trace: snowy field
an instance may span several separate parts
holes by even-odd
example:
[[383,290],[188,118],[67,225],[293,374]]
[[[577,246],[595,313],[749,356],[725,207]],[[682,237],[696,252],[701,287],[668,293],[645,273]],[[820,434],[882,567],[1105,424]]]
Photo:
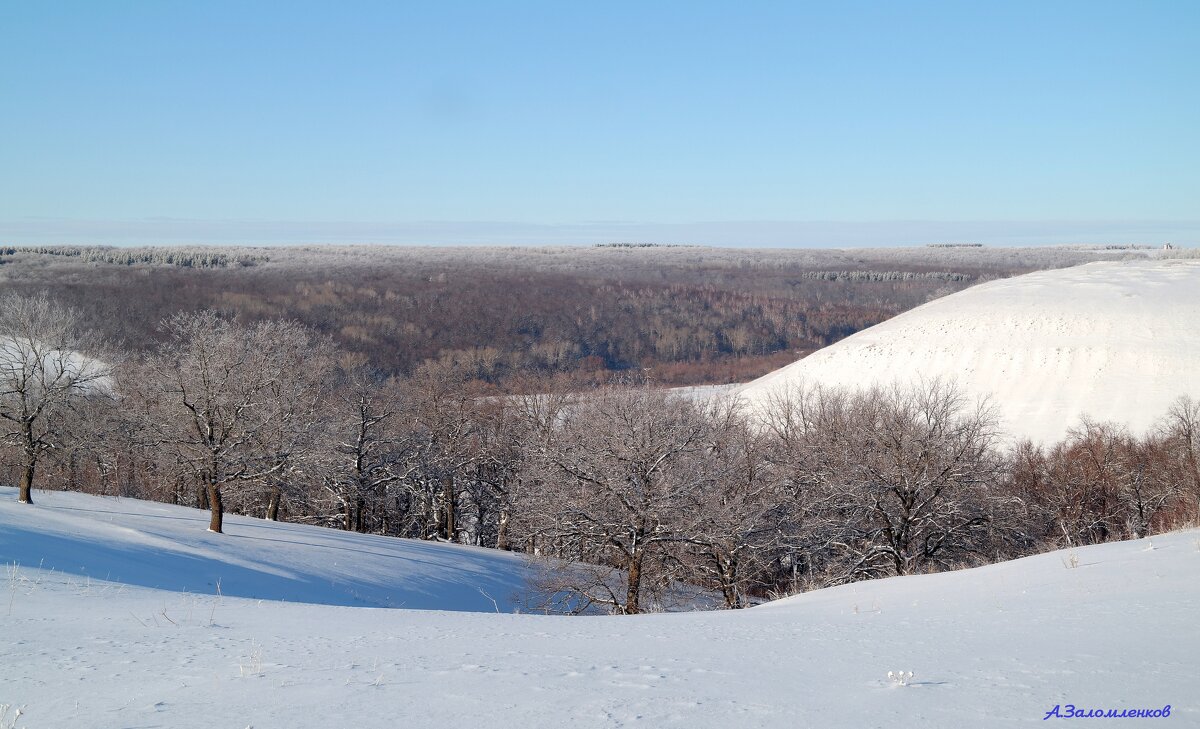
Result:
[[[1200,531],[1046,554],[968,571],[891,579],[813,592],[745,611],[579,618],[465,611],[518,607],[519,597],[495,605],[477,592],[520,591],[527,569],[519,557],[474,549],[378,538],[230,517],[226,536],[207,534],[203,512],[137,501],[37,492],[37,506],[18,505],[12,488],[0,488],[0,562],[6,565],[0,616],[0,702],[25,707],[16,727],[230,727],[234,729],[365,727],[1001,727],[1038,725],[1052,709],[1172,709],[1167,719],[1109,719],[1104,725],[1200,726]],[[914,672],[907,686],[888,680],[888,670]]]
[[762,408],[772,395],[802,383],[841,387],[913,382],[919,378],[941,377],[954,380],[972,396],[989,397],[1000,412],[1002,429],[1010,436],[1047,444],[1063,438],[1083,415],[1123,423],[1139,434],[1151,427],[1179,395],[1200,396],[1200,261],[1154,260],[1093,263],[988,282],[925,304],[856,334],[744,386],[737,393],[753,407]]

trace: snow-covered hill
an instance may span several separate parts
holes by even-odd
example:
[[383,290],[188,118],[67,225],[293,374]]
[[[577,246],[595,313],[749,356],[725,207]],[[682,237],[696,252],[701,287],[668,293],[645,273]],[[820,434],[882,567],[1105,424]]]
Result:
[[[425,606],[461,607],[466,586],[507,571],[508,557],[448,546],[414,545],[333,532],[322,542],[314,530],[230,518],[228,539],[204,535],[202,514],[126,500],[43,493],[36,508],[13,503],[12,489],[0,489],[0,563],[7,565],[0,609],[0,702],[26,707],[16,727],[232,727],[236,729],[429,726],[546,727],[823,727],[1013,727],[1039,724],[1051,710],[1157,710],[1172,705],[1165,726],[1200,726],[1196,684],[1200,669],[1200,532],[1194,531],[1042,555],[973,570],[884,580],[818,591],[745,611],[586,618],[364,608],[233,598],[227,588],[254,574],[275,596],[350,603],[350,590],[380,590],[389,573],[396,591],[417,583]],[[222,575],[222,592],[188,581],[205,572]],[[914,672],[906,687],[889,680],[887,671]],[[1142,720],[1115,720],[1104,725],[1146,725]]]
[[840,387],[857,387],[937,377],[954,379],[972,396],[991,396],[1009,436],[1045,443],[1060,439],[1083,415],[1128,424],[1136,433],[1149,429],[1179,395],[1200,396],[1200,261],[1162,260],[1091,263],[1073,268],[1044,271],[986,283],[931,302],[861,332],[744,386],[738,392],[752,407],[762,408],[771,395],[801,383]]
[[65,492],[37,492],[35,507],[16,503],[15,489],[0,487],[0,562],[40,568],[77,580],[100,580],[200,595],[220,594],[225,596],[332,605],[477,611],[522,610],[533,569],[521,555],[494,550],[422,541],[352,534],[330,529],[226,515],[224,535],[207,532],[208,512],[195,509],[130,499],[105,498]]

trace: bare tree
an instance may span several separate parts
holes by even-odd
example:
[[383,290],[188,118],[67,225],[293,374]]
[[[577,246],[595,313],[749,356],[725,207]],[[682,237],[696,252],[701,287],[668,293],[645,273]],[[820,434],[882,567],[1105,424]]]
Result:
[[460,512],[461,538],[466,543],[478,546],[488,546],[509,550],[513,512],[520,499],[527,476],[525,447],[528,425],[519,403],[508,397],[492,397],[477,400],[474,416],[475,426],[472,430],[468,447],[474,456],[462,474],[460,491],[462,504]]
[[809,509],[822,517],[816,528],[827,535],[825,542],[839,557],[832,567],[831,581],[837,582],[878,576],[910,574],[918,570],[950,566],[950,559],[979,553],[986,542],[986,529],[991,519],[989,493],[999,478],[1002,463],[994,447],[995,419],[985,403],[970,404],[954,385],[934,379],[910,388],[872,389],[851,394],[817,392],[805,394],[776,415],[791,420],[776,424],[774,431],[788,435],[797,451],[792,458],[796,491],[810,501]]
[[1068,545],[1096,543],[1117,539],[1145,536],[1172,523],[1176,514],[1185,510],[1182,498],[1188,471],[1186,454],[1179,456],[1180,443],[1169,431],[1136,438],[1123,426],[1084,418],[1079,425],[1070,431],[1067,438],[1044,454],[1023,451],[1013,468],[1014,488],[1036,504],[1052,525],[1048,538],[1061,536]]
[[839,549],[835,544],[840,535],[841,516],[835,508],[840,492],[829,486],[844,462],[843,450],[830,445],[849,442],[852,438],[852,392],[800,383],[794,387],[774,393],[760,417],[768,440],[764,458],[772,479],[784,495],[781,500],[784,547],[772,585],[779,592],[798,592],[802,583],[819,584],[829,572],[836,572]]
[[587,559],[618,571],[599,574],[575,588],[586,599],[627,615],[644,611],[643,594],[649,589],[665,586],[669,578],[669,549],[697,531],[694,492],[710,486],[713,474],[704,472],[699,458],[711,445],[711,426],[690,402],[644,385],[630,388],[606,387],[586,394],[570,407],[539,453],[546,468],[545,479],[529,504],[539,512],[543,535],[558,558]]
[[471,441],[478,424],[477,411],[479,394],[459,367],[439,363],[425,363],[406,383],[406,393],[411,402],[410,425],[416,436],[416,466],[408,470],[406,481],[424,523],[419,534],[421,538],[458,541],[460,534],[459,506],[462,487],[461,480],[478,455],[471,447]]
[[1182,396],[1173,403],[1160,427],[1160,432],[1178,463],[1190,496],[1190,509],[1193,520],[1200,521],[1200,402],[1188,396]]
[[1085,418],[1069,432],[1067,438],[1050,449],[1047,457],[1045,494],[1051,510],[1068,545],[1098,543],[1119,537],[1124,533],[1125,517],[1120,501],[1122,444],[1118,432],[1112,425]]
[[294,390],[296,383],[306,381],[306,355],[316,344],[304,328],[289,322],[266,322],[248,328],[207,311],[176,316],[164,322],[163,329],[168,338],[144,367],[141,378],[145,392],[145,424],[155,446],[166,449],[202,488],[200,502],[211,510],[210,531],[222,532],[224,508],[222,488],[232,483],[262,482],[284,471],[292,461],[297,435],[305,429],[313,411],[307,395],[298,395]]
[[704,407],[703,415],[712,425],[709,447],[699,457],[703,458],[706,487],[689,491],[694,502],[687,507],[699,516],[694,533],[686,535],[688,573],[701,584],[719,590],[728,609],[748,607],[752,588],[763,585],[771,566],[783,547],[786,513],[782,506],[785,496],[780,483],[766,466],[765,450],[769,439],[744,417],[738,401],[717,399]]
[[[397,383],[363,367],[354,367],[343,372],[341,381],[331,400],[330,410],[332,431],[329,435],[334,460],[325,479],[325,488],[337,505],[339,526],[345,530],[368,531],[368,513],[374,508],[380,512],[389,508],[389,489],[408,477],[413,467],[415,446],[411,429],[404,427],[403,399]],[[379,527],[386,532],[386,515]]]
[[267,380],[257,417],[262,424],[258,445],[262,448],[263,466],[278,465],[278,468],[265,468],[267,473],[258,484],[266,490],[265,516],[269,520],[277,520],[282,506],[288,498],[308,498],[308,489],[300,487],[302,483],[313,478],[321,470],[318,444],[328,436],[322,426],[326,424],[335,370],[336,350],[330,338],[317,336],[297,322],[278,321],[259,325],[257,335],[271,345],[271,362],[279,376]]
[[1141,538],[1148,536],[1158,525],[1171,503],[1175,501],[1180,491],[1179,485],[1172,472],[1168,449],[1160,439],[1153,437],[1140,439],[1127,437],[1123,439],[1118,462],[1121,479],[1119,499],[1126,513],[1127,529],[1131,536]]
[[46,453],[60,446],[67,419],[77,402],[89,394],[102,394],[111,371],[108,365],[84,354],[95,349],[96,343],[79,330],[76,312],[59,306],[42,294],[32,297],[10,295],[0,299],[0,440],[16,447],[20,454],[19,502],[31,504],[39,463]]

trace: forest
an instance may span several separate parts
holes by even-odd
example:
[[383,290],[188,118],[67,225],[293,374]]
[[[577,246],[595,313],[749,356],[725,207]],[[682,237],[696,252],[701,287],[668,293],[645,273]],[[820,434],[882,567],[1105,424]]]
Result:
[[180,312],[216,311],[248,324],[276,319],[295,320],[387,375],[408,376],[424,363],[440,361],[501,392],[523,383],[565,376],[579,383],[599,383],[616,373],[644,373],[663,385],[716,384],[749,380],[905,310],[985,280],[1093,260],[1144,254],[1138,250],[949,248],[837,250],[755,250],[615,245],[586,248],[390,248],[386,247],[174,248],[0,247],[0,292],[32,296],[44,291],[81,313],[81,324],[121,350],[144,355],[162,341],[161,321]]
[[[950,383],[854,392],[812,388],[782,393],[763,411],[749,411],[736,400],[662,389],[664,367],[735,361],[737,346],[713,343],[708,361],[692,338],[707,327],[725,332],[735,310],[747,327],[773,321],[789,347],[818,346],[943,290],[998,274],[999,266],[951,266],[934,259],[867,261],[807,278],[799,268],[766,266],[738,279],[739,263],[690,259],[676,271],[630,264],[582,272],[560,265],[458,268],[443,261],[398,272],[292,264],[263,279],[246,274],[278,264],[275,258],[208,265],[95,262],[78,269],[18,260],[32,274],[0,296],[0,482],[18,484],[22,501],[36,502],[37,489],[64,489],[207,508],[212,532],[221,532],[226,512],[381,535],[436,540],[523,552],[559,566],[542,590],[546,610],[633,613],[691,607],[698,590],[729,609],[820,586],[978,565],[1051,549],[1142,536],[1194,522],[1200,515],[1200,403],[1181,396],[1152,433],[1133,434],[1114,424],[1083,421],[1061,444],[1008,446],[989,408],[969,400]],[[388,300],[455,342],[420,358],[379,334],[393,329],[353,305]],[[397,288],[401,281],[442,276],[460,287]],[[560,357],[512,358],[557,343],[567,348]],[[489,347],[498,353],[484,362],[454,352]],[[487,338],[524,316],[527,326],[495,341]],[[369,321],[376,327],[349,338],[350,321]],[[788,298],[774,288],[788,281],[806,294]],[[523,296],[546,303],[526,311],[509,299]],[[567,320],[592,324],[563,339]],[[761,363],[787,349],[762,346]],[[670,340],[667,321],[677,321],[685,332]],[[119,314],[120,323],[99,327],[96,322]],[[188,278],[215,270],[229,278]]]

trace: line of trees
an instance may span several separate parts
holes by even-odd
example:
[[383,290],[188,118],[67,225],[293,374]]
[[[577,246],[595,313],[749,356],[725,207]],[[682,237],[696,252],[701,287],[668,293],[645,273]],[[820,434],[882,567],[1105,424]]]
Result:
[[103,246],[6,246],[0,247],[0,255],[14,256],[19,253],[71,258],[75,258],[88,263],[99,263],[128,266],[138,265],[173,266],[188,268],[221,268],[229,266],[252,266],[268,261],[269,257],[264,253],[249,253],[242,249],[215,250],[210,248],[191,249],[175,247],[150,247],[134,248]]
[[449,363],[427,363],[406,379],[382,375],[315,332],[291,321],[238,322],[207,311],[165,319],[159,347],[144,356],[121,358],[80,334],[75,316],[46,297],[0,299],[0,480],[20,483],[19,499],[30,502],[34,486],[150,499],[209,509],[211,531],[221,532],[228,512],[374,534],[436,540],[522,551],[572,568],[556,571],[545,592],[573,608],[635,614],[710,595],[730,609],[813,586],[941,570],[1020,556],[1048,548],[1141,536],[1195,522],[1200,515],[1200,403],[1181,397],[1155,432],[1139,438],[1112,424],[1085,421],[1063,443],[1002,447],[992,411],[943,381],[858,392],[795,388],[751,414],[735,402],[693,399],[638,381],[613,382],[581,391],[547,386],[540,394],[497,395]]

